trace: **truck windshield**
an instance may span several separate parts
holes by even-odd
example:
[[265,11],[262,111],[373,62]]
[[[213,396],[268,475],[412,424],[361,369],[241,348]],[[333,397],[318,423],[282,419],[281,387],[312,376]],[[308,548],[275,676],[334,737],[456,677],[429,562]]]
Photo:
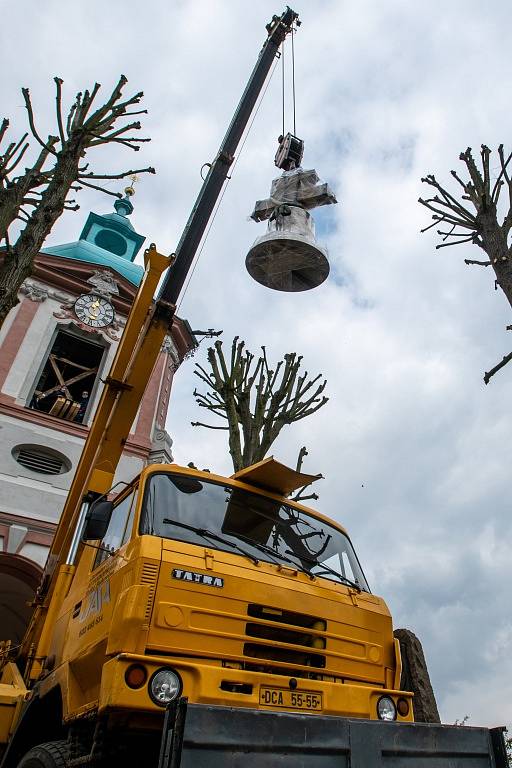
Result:
[[270,498],[231,487],[185,475],[158,473],[151,476],[147,484],[140,526],[140,534],[149,534],[205,546],[205,532],[215,535],[206,544],[212,548],[232,552],[242,547],[244,553],[259,560],[296,567],[309,574],[354,586],[360,590],[370,591],[350,541],[341,531],[309,514]]

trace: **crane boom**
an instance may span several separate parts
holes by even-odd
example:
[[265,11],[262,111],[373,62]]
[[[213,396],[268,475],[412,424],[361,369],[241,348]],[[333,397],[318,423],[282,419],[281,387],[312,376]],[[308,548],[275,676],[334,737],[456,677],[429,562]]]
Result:
[[234,158],[234,156],[279,48],[287,34],[291,32],[294,23],[298,23],[298,14],[288,7],[281,17],[274,16],[267,28],[269,35],[264,45],[214,161],[211,165],[177,247],[175,254],[176,258],[163,283],[159,298],[172,304],[176,304],[194,257]]
[[[298,21],[298,14],[288,7],[281,16],[274,16],[267,26],[268,35],[224,139],[204,181],[173,257],[169,258],[159,254],[153,244],[145,253],[146,270],[132,307],[110,373],[108,377],[66,500],[49,554],[36,599],[36,607],[20,649],[20,655],[28,659],[26,676],[33,680],[39,676],[47,651],[53,620],[72,579],[82,520],[91,501],[109,491],[126,441],[163,342],[172,325],[177,301],[185,283],[193,261],[226,179],[236,151],[280,45]],[[168,268],[167,274],[156,301],[152,300],[161,275]]]

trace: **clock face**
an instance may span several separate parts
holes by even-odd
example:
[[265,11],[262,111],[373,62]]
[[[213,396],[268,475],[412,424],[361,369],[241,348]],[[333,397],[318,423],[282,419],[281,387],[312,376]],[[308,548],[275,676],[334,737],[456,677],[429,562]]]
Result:
[[81,322],[91,327],[98,328],[102,328],[111,324],[114,319],[114,309],[111,303],[107,299],[102,296],[93,294],[83,294],[75,301],[74,310],[77,317]]

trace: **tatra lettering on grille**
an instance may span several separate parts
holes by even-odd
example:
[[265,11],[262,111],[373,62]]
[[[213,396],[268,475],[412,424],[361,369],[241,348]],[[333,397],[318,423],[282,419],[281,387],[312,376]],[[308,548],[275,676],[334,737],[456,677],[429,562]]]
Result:
[[[257,604],[248,604],[248,615],[255,620],[246,622],[246,635],[258,641],[256,642],[245,642],[243,652],[245,657],[252,660],[245,663],[245,668],[284,675],[291,674],[298,676],[318,676],[326,664],[325,656],[321,651],[326,648],[325,634],[327,627],[326,621],[320,618]],[[312,667],[311,673],[306,669],[301,670],[296,667]],[[290,664],[294,667],[284,667]],[[314,668],[319,673],[313,673]]]

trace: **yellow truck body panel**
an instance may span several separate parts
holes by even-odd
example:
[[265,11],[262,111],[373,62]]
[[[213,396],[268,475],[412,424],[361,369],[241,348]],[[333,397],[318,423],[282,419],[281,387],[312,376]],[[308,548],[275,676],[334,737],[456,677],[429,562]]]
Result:
[[15,725],[27,693],[27,689],[20,673],[15,663],[11,662],[7,662],[4,666],[0,678],[0,745],[7,743]]

